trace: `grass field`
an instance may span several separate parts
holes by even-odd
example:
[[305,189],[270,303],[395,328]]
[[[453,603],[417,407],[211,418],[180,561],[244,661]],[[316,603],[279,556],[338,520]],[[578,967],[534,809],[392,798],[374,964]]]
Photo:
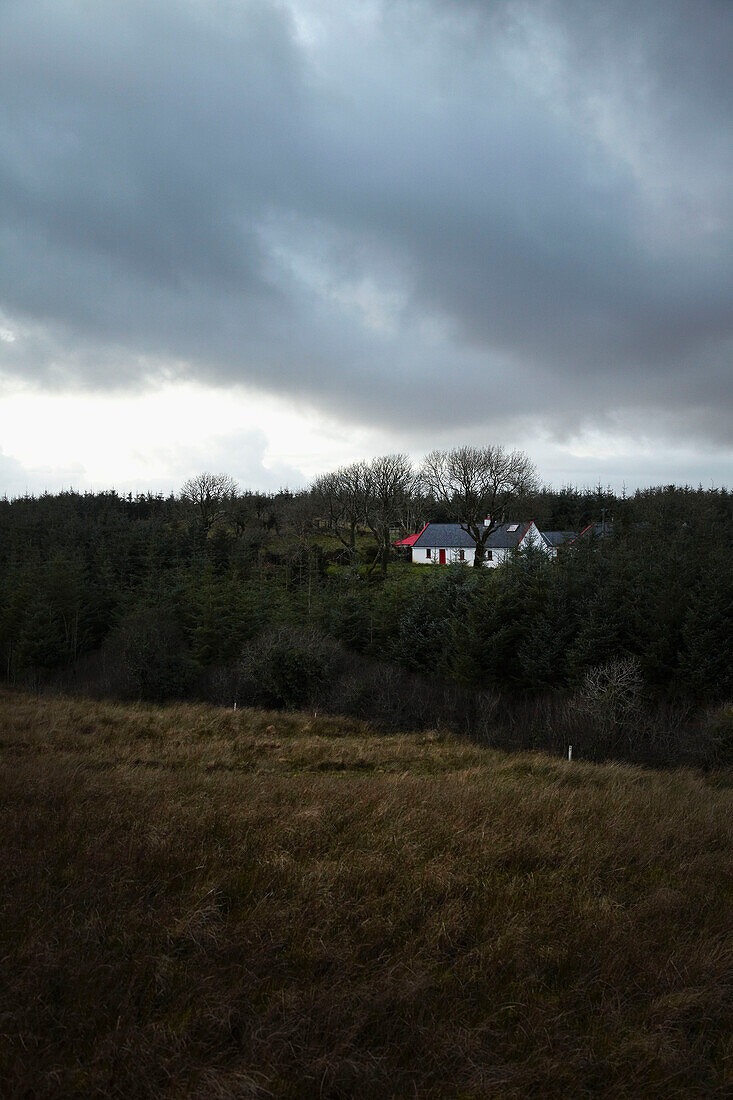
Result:
[[436,734],[380,737],[358,722],[320,716],[221,710],[203,706],[127,706],[0,695],[1,888],[0,1091],[4,1097],[450,1097],[721,1097],[733,1095],[733,888],[733,794],[730,774],[656,773],[495,753]]

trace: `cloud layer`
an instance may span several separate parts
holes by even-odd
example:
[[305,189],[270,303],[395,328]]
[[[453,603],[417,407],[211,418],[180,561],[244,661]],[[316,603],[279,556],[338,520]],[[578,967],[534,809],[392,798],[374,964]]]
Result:
[[291,397],[366,424],[459,433],[483,425],[534,423],[558,436],[639,417],[673,439],[730,441],[733,421],[733,283],[731,268],[731,128],[733,11],[724,1],[478,3],[414,0],[378,3],[121,0],[103,4],[7,0],[0,11],[0,372],[48,387],[132,390],[177,377],[220,385],[242,384]]

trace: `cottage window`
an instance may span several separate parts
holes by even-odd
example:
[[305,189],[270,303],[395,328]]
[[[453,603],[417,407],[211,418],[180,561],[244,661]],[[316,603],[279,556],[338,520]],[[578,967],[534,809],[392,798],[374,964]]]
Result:
[[426,557],[427,559],[431,558],[431,548],[426,548]]
[[491,550],[487,550],[486,553],[486,560],[488,561],[492,561],[493,559],[493,551]]
[[463,549],[459,549],[459,560],[464,562],[465,558],[465,553]]

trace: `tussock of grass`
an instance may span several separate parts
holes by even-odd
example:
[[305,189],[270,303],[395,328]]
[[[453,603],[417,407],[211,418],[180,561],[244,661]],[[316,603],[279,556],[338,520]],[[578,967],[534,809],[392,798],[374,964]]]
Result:
[[362,723],[325,716],[218,710],[203,706],[155,707],[0,697],[2,866],[0,1076],[8,1096],[345,1097],[722,1096],[731,1090],[733,975],[730,868],[733,796],[719,777],[568,763],[538,756],[507,757],[436,734],[380,737]]

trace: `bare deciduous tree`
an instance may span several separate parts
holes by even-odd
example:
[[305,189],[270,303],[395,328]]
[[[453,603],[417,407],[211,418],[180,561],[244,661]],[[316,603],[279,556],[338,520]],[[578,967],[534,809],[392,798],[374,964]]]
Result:
[[236,499],[231,499],[231,507],[226,508],[237,538],[249,536],[256,532],[278,530],[278,518],[273,497],[265,493],[256,491],[247,491],[236,494]]
[[224,506],[233,500],[237,493],[237,483],[229,476],[225,474],[215,474],[204,472],[186,481],[181,490],[181,498],[197,507],[204,531],[208,532],[217,518],[223,513]]
[[404,513],[406,505],[414,493],[415,477],[410,460],[406,454],[393,454],[376,458],[366,465],[366,496],[365,519],[378,544],[378,557],[381,562],[382,571],[386,572],[389,557],[391,528],[399,523]]
[[598,733],[606,740],[608,750],[613,754],[617,751],[619,740],[623,735],[630,751],[649,733],[642,720],[643,677],[641,660],[635,656],[623,655],[587,670],[577,701],[577,708],[589,717]]
[[450,515],[475,542],[474,566],[480,566],[484,562],[486,544],[491,533],[507,518],[508,510],[523,495],[537,488],[535,467],[527,455],[520,451],[507,451],[498,444],[482,448],[465,446],[448,451],[435,450],[426,456],[419,477],[421,488],[443,505]]
[[358,462],[332,472],[319,476],[314,483],[312,490],[314,500],[327,522],[330,530],[347,549],[353,562],[357,559],[356,544],[356,531],[359,524],[365,522],[367,475],[366,463]]

